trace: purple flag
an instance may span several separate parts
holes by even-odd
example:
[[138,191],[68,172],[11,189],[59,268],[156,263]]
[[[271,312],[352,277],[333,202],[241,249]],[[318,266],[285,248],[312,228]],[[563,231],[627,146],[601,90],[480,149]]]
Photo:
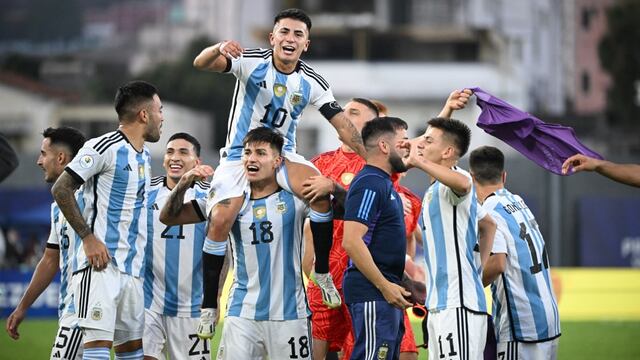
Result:
[[572,128],[555,124],[548,124],[529,114],[516,108],[504,101],[476,87],[471,89],[477,97],[477,104],[482,110],[476,125],[489,134],[503,141],[540,166],[558,175],[562,175],[561,168],[564,160],[578,153],[603,160],[602,156],[583,145],[577,138]]

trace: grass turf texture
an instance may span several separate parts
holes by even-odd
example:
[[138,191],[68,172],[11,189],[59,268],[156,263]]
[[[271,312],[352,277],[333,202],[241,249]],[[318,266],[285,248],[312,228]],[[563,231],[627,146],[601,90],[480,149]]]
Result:
[[[619,360],[632,359],[640,359],[640,341],[637,340],[637,336],[640,332],[640,322],[625,322],[565,321],[561,324],[563,334],[560,338],[559,360],[588,359],[615,359]],[[11,340],[6,333],[0,336],[0,359],[45,359],[49,356],[54,336],[57,329],[57,322],[53,320],[26,320],[20,327],[21,338],[17,341]],[[417,343],[421,343],[422,335],[420,323],[413,323]],[[214,358],[221,331],[217,332],[212,344]],[[427,359],[426,351],[420,350],[419,359]],[[2,319],[3,328],[6,319]],[[221,330],[220,326],[216,329]]]

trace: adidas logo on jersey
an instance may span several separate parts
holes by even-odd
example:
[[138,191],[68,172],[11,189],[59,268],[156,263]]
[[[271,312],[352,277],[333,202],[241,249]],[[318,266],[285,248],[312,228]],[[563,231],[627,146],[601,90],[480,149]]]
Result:
[[152,205],[152,209],[155,210],[159,210],[159,207],[157,203],[155,203]]
[[132,169],[130,165],[128,163],[123,169],[123,170],[128,171],[132,171]]
[[61,355],[59,351],[58,351],[51,357],[54,358],[61,358]]
[[267,89],[266,88],[266,81],[262,80],[264,81],[257,82],[256,85],[259,87]]
[[396,197],[392,194],[391,193],[390,200],[396,200]]

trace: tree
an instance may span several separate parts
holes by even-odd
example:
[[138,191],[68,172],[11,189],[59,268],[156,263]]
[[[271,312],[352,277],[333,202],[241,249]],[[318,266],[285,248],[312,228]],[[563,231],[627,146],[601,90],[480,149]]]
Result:
[[162,98],[168,100],[209,112],[214,116],[215,146],[220,147],[224,146],[227,129],[227,121],[235,80],[234,76],[198,71],[193,66],[193,60],[202,49],[214,43],[206,38],[199,38],[192,42],[178,61],[162,63],[150,70],[136,76],[136,78],[144,79],[151,82],[159,88]]
[[640,127],[640,105],[637,100],[639,90],[637,87],[640,82],[640,1],[634,0],[621,0],[607,10],[608,31],[599,44],[599,54],[602,65],[611,75],[612,83],[607,95],[607,116],[612,124],[625,128]]

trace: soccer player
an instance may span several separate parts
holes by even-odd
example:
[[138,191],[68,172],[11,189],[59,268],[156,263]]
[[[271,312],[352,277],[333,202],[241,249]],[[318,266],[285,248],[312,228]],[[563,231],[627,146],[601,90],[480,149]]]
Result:
[[[353,345],[353,337],[351,333],[351,321],[347,306],[343,304],[338,309],[329,309],[323,306],[321,291],[311,282],[308,288],[308,295],[312,311],[314,358],[323,360],[329,351],[333,352],[342,351],[341,358],[349,359]],[[365,165],[366,161],[344,143],[338,149],[320,154],[312,161],[324,176],[314,176],[305,180],[303,194],[310,201],[313,197],[331,194],[342,202],[353,178]],[[362,98],[353,98],[344,108],[345,114],[360,132],[365,123],[373,119],[378,115],[387,117],[387,107],[379,101],[372,101]],[[330,254],[330,272],[342,296],[342,278],[348,264],[348,257],[342,247],[343,221],[335,218],[334,225],[333,243]],[[407,189],[399,184],[398,176],[393,176],[394,186],[403,200],[403,207],[405,211],[405,223],[407,234],[407,253],[411,255],[409,248],[414,235],[419,230],[416,225],[420,214],[420,200]],[[408,317],[405,316],[405,332],[400,349],[400,358],[408,360],[415,358],[417,351],[413,332]],[[450,116],[453,110],[463,109],[468,100],[471,92],[453,91],[449,96],[440,114],[442,116]],[[308,275],[313,261],[313,249],[310,245],[311,236],[305,223],[305,252],[303,260],[303,269]],[[407,266],[411,267],[412,260],[407,260]],[[417,276],[424,281],[424,276]]]
[[351,261],[344,276],[343,286],[345,301],[348,305],[351,317],[355,342],[351,359],[384,358],[398,359],[399,355],[400,341],[404,333],[404,309],[412,305],[404,298],[411,295],[400,284],[404,270],[406,251],[406,239],[397,235],[405,233],[404,216],[402,201],[393,186],[391,176],[407,170],[402,158],[407,150],[400,147],[406,138],[407,124],[399,118],[386,117],[373,119],[363,127],[362,138],[367,150],[366,160],[367,164],[353,179],[345,203],[343,246]]
[[534,215],[520,196],[512,193],[504,187],[506,179],[503,153],[495,147],[483,146],[471,152],[469,160],[470,168],[478,198],[484,209],[491,213],[498,225],[492,253],[483,271],[484,285],[491,284],[498,358],[503,359],[556,359],[560,328],[560,320],[552,283],[545,243]]
[[[268,127],[280,133],[285,138],[284,153],[284,167],[277,173],[280,186],[301,198],[302,182],[311,176],[318,175],[317,169],[308,161],[296,153],[296,130],[300,116],[307,105],[312,104],[335,127],[341,140],[362,156],[364,149],[359,132],[347,118],[335,100],[328,83],[307,64],[299,59],[308,48],[312,20],[300,9],[286,9],[277,14],[274,21],[274,27],[269,39],[272,49],[243,49],[237,41],[224,41],[204,49],[194,60],[194,66],[201,70],[233,73],[237,79],[234,98],[230,114],[226,147],[221,150],[221,161],[212,180],[208,215],[211,223],[205,243],[224,242],[243,202],[243,195],[247,190],[247,181],[241,160],[243,148],[242,142],[248,131],[257,127]],[[330,307],[339,307],[341,300],[329,273],[328,258],[332,240],[332,217],[330,200],[327,196],[313,200],[311,204],[310,218],[316,256],[315,271],[312,278],[322,289],[324,302]],[[216,308],[217,280],[224,259],[206,253],[203,257],[204,275],[204,294],[199,335],[203,337],[212,337],[216,319]]]
[[[115,108],[120,123],[117,130],[87,141],[76,157],[69,163],[54,185],[52,191],[54,198],[68,222],[82,240],[82,244],[75,258],[73,280],[74,302],[84,339],[84,359],[109,359],[110,347],[114,347],[117,359],[139,359],[143,357],[142,340],[144,324],[144,300],[142,282],[144,256],[149,222],[147,214],[150,185],[150,155],[144,141],[155,142],[159,140],[163,120],[162,105],[157,89],[152,85],[143,81],[133,81],[120,87],[115,95]],[[74,191],[84,183],[80,201],[74,198]]]
[[[308,358],[312,355],[309,322],[310,311],[307,305],[300,260],[303,252],[302,225],[308,212],[307,204],[279,186],[276,180],[277,169],[282,165],[283,138],[279,133],[267,128],[260,127],[249,131],[243,142],[244,146],[242,161],[250,186],[251,191],[247,193],[240,212],[232,226],[230,237],[235,273],[230,295],[217,359],[263,359]],[[174,207],[181,210],[162,220],[175,221],[173,215],[182,221],[193,221],[196,213],[184,204],[177,195],[165,208]],[[225,254],[227,242],[216,242],[210,251],[216,254]],[[211,173],[197,167],[184,176],[203,177]]]
[[595,171],[604,176],[621,183],[636,187],[640,187],[640,165],[634,164],[619,164],[608,161],[593,158],[580,154],[576,154],[567,159],[563,164],[562,169],[562,174],[567,174],[571,168],[572,172],[589,171]]
[[481,264],[485,264],[492,244],[496,226],[494,221],[478,204],[470,175],[457,166],[458,159],[466,153],[470,142],[471,131],[464,123],[453,119],[435,118],[428,121],[428,127],[423,135],[409,143],[411,149],[407,164],[421,170],[431,177],[431,183],[424,196],[422,221],[424,234],[423,239],[426,265],[427,307],[429,314],[427,322],[429,337],[429,358],[433,360],[448,357],[458,356],[462,358],[481,359],[485,344],[488,314],[479,269],[474,259],[474,246],[479,245]]
[[[82,334],[77,324],[77,319],[73,303],[73,293],[70,287],[70,283],[72,275],[71,266],[76,249],[79,245],[74,232],[67,225],[66,220],[55,202],[51,204],[51,228],[50,233],[43,256],[36,267],[32,279],[17,307],[7,319],[6,330],[12,338],[17,340],[19,336],[18,327],[25,317],[28,309],[49,285],[59,269],[61,273],[61,278],[59,300],[59,326],[56,338],[51,353],[51,359],[66,359],[73,360],[82,358]],[[37,163],[44,171],[46,183],[54,183],[66,166],[78,152],[85,141],[85,137],[78,130],[68,127],[48,128],[43,132],[43,139]]]
[[[198,213],[199,223],[193,224],[166,225],[160,222],[160,211],[164,206],[171,192],[177,185],[184,174],[200,164],[200,144],[196,138],[186,133],[176,133],[170,137],[166,147],[163,163],[166,175],[152,178],[149,196],[149,214],[153,222],[153,230],[150,234],[145,253],[144,297],[145,311],[145,325],[143,339],[145,359],[164,359],[168,357],[173,360],[210,358],[210,340],[201,340],[193,332],[198,323],[202,294],[202,251],[205,235],[205,217],[203,212]],[[204,202],[209,189],[209,182],[192,181],[186,183],[183,199],[193,203],[193,210],[200,211],[197,201]]]

